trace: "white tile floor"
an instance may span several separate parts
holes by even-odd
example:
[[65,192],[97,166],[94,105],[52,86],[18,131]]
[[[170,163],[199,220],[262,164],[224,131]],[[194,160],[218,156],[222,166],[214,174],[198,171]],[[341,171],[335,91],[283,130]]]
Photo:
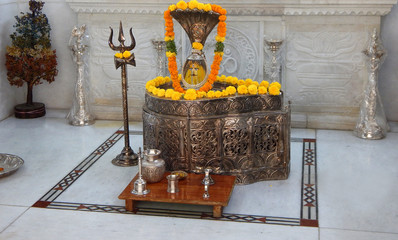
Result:
[[[83,127],[75,127],[68,125],[62,112],[50,111],[44,118],[24,120],[11,117],[0,122],[0,153],[16,154],[25,160],[25,164],[13,175],[0,179],[0,239],[198,239],[303,239],[307,240],[316,239],[328,240],[343,239],[378,239],[387,240],[398,239],[398,142],[398,125],[394,125],[384,140],[367,141],[354,137],[350,131],[341,131],[298,129],[292,129],[292,138],[316,138],[317,144],[319,227],[284,226],[271,224],[241,223],[234,222],[125,214],[47,209],[30,207],[59,181],[121,126],[122,122],[97,121],[95,125]],[[299,143],[292,142],[291,174],[289,180],[258,183],[246,186],[239,186],[232,197],[229,207],[224,210],[237,213],[239,208],[242,213],[284,217],[298,217],[300,211],[297,201],[299,174],[301,165],[297,162],[301,157]],[[134,174],[132,168],[115,167],[106,160],[100,159],[66,191],[56,201],[82,202],[102,204],[124,205],[117,197]],[[107,154],[111,156],[121,150],[119,141]],[[142,139],[133,137],[132,147],[142,144]],[[140,130],[140,124],[131,124],[129,130]],[[260,202],[263,195],[265,204],[251,204],[257,197]],[[247,201],[236,196],[246,193]],[[87,184],[97,184],[98,187],[87,188]]]

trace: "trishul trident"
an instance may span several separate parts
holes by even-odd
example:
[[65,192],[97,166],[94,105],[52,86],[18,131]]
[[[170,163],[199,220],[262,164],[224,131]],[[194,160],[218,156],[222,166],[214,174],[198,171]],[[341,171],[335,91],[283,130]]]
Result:
[[[124,126],[124,135],[125,145],[121,153],[115,157],[112,161],[113,164],[119,166],[130,166],[137,165],[137,156],[131,148],[129,140],[129,128],[128,111],[127,88],[127,79],[126,64],[136,66],[135,62],[135,58],[133,53],[126,58],[122,56],[122,58],[115,56],[114,59],[116,69],[122,67],[121,75],[122,81],[123,108]],[[126,39],[125,38],[123,33],[122,22],[120,21],[119,35],[118,40],[120,42],[120,46],[115,46],[112,41],[113,37],[113,30],[110,26],[111,33],[109,38],[108,43],[111,49],[115,51],[119,51],[122,55],[126,51],[130,51],[134,49],[136,44],[135,39],[132,32],[132,28],[130,28],[131,44],[130,46],[125,46],[124,43]]]

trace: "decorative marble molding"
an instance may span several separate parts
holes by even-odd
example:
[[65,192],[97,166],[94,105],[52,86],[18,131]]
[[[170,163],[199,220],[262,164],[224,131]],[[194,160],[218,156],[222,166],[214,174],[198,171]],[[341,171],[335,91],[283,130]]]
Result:
[[[280,16],[284,15],[289,16],[316,16],[331,15],[358,16],[362,15],[373,16],[383,16],[389,13],[393,5],[397,3],[397,0],[347,0],[343,2],[338,0],[315,0],[311,1],[293,0],[268,0],[264,1],[256,0],[252,0],[243,2],[239,0],[221,0],[216,3],[223,6],[228,12],[229,16]],[[174,1],[146,0],[148,1],[139,0],[131,1],[125,0],[65,0],[76,13],[95,13],[118,14],[162,14],[169,4],[176,2]]]
[[[362,52],[368,39],[369,32],[375,28],[379,28],[381,16],[389,13],[396,0],[250,0],[243,2],[239,0],[208,0],[221,5],[228,10],[228,30],[225,42],[224,57],[219,74],[235,76],[241,79],[249,78],[259,81],[266,79],[263,69],[269,60],[266,55],[265,39],[283,39],[285,43],[280,55],[283,62],[281,83],[285,94],[285,102],[291,101],[292,111],[292,126],[303,127],[342,129],[352,129],[355,125],[359,109],[359,102],[362,96],[363,84],[367,78],[367,72]],[[130,120],[142,120],[142,106],[144,102],[145,85],[148,80],[156,77],[156,53],[150,40],[162,38],[164,31],[163,11],[177,0],[65,0],[78,16],[78,24],[87,24],[90,30],[91,48],[89,65],[91,70],[91,92],[94,112],[99,119],[121,119],[121,107],[120,72],[115,70],[112,60],[113,53],[108,46],[109,26],[117,26],[121,19],[127,28],[132,26],[137,43],[137,47],[134,52],[137,60],[137,68],[128,68],[130,90],[128,94]],[[177,62],[180,67],[190,52],[189,41],[181,27],[176,25],[175,29],[178,52]],[[209,36],[204,49],[207,58],[212,60],[215,40],[213,31]]]

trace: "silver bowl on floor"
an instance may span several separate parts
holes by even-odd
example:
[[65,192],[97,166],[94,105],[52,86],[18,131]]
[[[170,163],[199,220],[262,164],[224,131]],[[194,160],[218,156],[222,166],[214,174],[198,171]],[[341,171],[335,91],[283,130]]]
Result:
[[8,176],[15,172],[23,165],[24,161],[20,157],[13,155],[4,153],[0,153],[0,178]]

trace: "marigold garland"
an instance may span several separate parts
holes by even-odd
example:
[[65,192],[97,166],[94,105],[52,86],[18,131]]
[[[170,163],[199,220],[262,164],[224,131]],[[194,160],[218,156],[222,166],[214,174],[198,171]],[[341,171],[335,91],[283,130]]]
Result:
[[[215,81],[217,77],[223,55],[224,45],[223,43],[225,39],[226,33],[226,15],[227,11],[220,6],[215,4],[205,4],[201,3],[196,0],[192,0],[188,2],[183,1],[179,1],[176,5],[170,5],[168,9],[164,12],[165,26],[165,36],[164,40],[166,41],[166,55],[169,61],[168,66],[172,81],[174,90],[184,94],[185,90],[181,87],[180,80],[178,77],[178,72],[176,58],[177,51],[175,46],[174,37],[175,36],[172,16],[171,15],[171,11],[174,11],[178,9],[183,10],[189,9],[191,10],[195,9],[202,10],[207,12],[212,11],[220,14],[219,19],[217,30],[217,35],[215,38],[217,42],[216,44],[214,53],[215,53],[213,62],[211,66],[211,70],[206,83],[198,91],[208,92],[212,88]],[[195,42],[191,44],[193,49],[202,50],[204,46],[199,42]]]

